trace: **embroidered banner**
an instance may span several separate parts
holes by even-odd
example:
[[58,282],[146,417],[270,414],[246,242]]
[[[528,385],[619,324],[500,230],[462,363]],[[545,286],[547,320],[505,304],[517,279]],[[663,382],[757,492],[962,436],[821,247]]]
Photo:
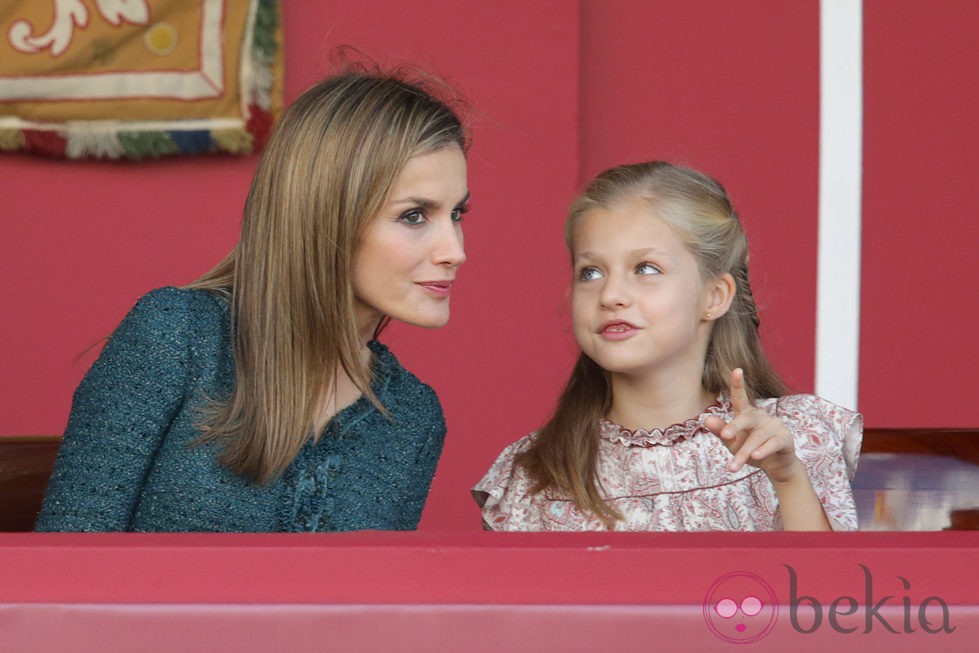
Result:
[[0,151],[24,150],[54,157],[128,159],[211,152],[247,154],[261,147],[282,104],[281,35],[278,0],[4,0],[0,5]]

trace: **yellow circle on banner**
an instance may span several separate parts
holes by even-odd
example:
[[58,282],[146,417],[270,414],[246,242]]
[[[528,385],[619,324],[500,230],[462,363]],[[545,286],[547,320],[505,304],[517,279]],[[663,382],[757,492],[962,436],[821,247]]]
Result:
[[161,22],[155,24],[148,29],[144,36],[144,42],[147,49],[151,52],[158,55],[166,55],[173,51],[176,46],[178,37],[176,29],[169,23]]

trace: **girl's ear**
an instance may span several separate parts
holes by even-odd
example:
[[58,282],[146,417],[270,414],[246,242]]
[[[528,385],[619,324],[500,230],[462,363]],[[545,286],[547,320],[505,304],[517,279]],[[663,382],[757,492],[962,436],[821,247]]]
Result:
[[736,282],[730,273],[723,273],[705,286],[705,305],[702,321],[712,321],[721,317],[729,310],[737,289]]

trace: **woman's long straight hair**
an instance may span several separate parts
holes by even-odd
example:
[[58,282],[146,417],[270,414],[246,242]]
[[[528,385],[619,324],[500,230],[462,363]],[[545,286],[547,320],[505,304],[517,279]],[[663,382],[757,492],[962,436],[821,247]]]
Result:
[[235,367],[235,386],[230,397],[212,397],[202,417],[202,442],[215,441],[222,443],[221,464],[259,484],[281,475],[309,438],[319,403],[336,387],[338,370],[346,374],[363,394],[384,411],[371,389],[371,369],[360,359],[364,344],[358,333],[352,277],[355,256],[367,225],[379,214],[401,170],[410,158],[456,144],[466,150],[467,137],[455,110],[420,83],[377,72],[353,71],[326,79],[303,93],[284,113],[262,155],[245,204],[240,239],[230,255],[188,287],[218,292],[230,300],[232,320],[231,341]]
[[[702,279],[711,280],[729,272],[736,281],[736,293],[728,312],[713,322],[702,377],[703,388],[714,395],[726,390],[733,369],[743,368],[747,393],[751,399],[782,396],[788,391],[763,352],[759,336],[759,318],[748,275],[748,245],[744,230],[722,185],[701,172],[663,162],[649,162],[616,167],[601,173],[572,205],[565,226],[565,241],[572,253],[577,224],[589,211],[612,206],[633,198],[641,198],[649,203],[650,215],[662,218],[697,259]],[[595,515],[611,527],[622,516],[604,499],[597,475],[600,423],[612,406],[612,388],[609,374],[582,352],[549,420],[538,433],[530,447],[516,457],[516,464],[522,465],[535,481],[534,492],[551,490],[571,498],[581,511]]]

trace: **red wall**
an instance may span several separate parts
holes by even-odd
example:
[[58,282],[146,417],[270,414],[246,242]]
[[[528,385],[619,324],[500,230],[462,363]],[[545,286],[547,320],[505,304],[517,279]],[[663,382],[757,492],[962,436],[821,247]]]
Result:
[[977,298],[979,223],[976,213],[979,164],[979,49],[976,45],[979,3],[969,0],[916,1],[865,0],[865,85],[861,352],[860,363],[860,408],[875,427],[978,427],[979,417],[973,408],[979,365],[979,302]]
[[[405,364],[437,389],[445,407],[450,432],[422,526],[429,529],[477,529],[480,521],[467,491],[504,445],[536,427],[545,417],[574,357],[564,304],[567,270],[560,232],[566,206],[582,181],[608,165],[651,158],[673,159],[704,169],[728,185],[752,239],[752,270],[767,346],[789,382],[803,392],[813,389],[818,146],[819,6],[817,1],[589,2],[500,0],[490,3],[380,1],[366,5],[334,1],[284,4],[287,102],[328,71],[328,54],[335,45],[352,44],[384,62],[416,61],[447,77],[472,100],[476,112],[469,174],[474,207],[465,224],[469,260],[462,269],[449,326],[436,332],[393,326],[384,336]],[[978,268],[966,248],[977,241],[976,222],[969,216],[969,173],[976,169],[977,55],[968,38],[979,12],[971,2],[901,2],[866,1],[865,218],[860,406],[872,426],[979,426],[964,400],[978,356],[971,325],[978,311],[968,287]],[[111,330],[138,296],[155,286],[186,283],[202,273],[233,245],[243,201],[256,159],[216,156],[141,163],[70,163],[4,154],[0,159],[0,304],[7,309],[0,325],[0,434],[58,433],[64,428],[73,389],[94,355],[76,356]]]
[[764,340],[778,369],[795,390],[812,393],[814,375],[819,109],[819,6],[817,0],[786,2],[779,0],[676,2],[635,2],[628,0],[582,3],[581,86],[581,180],[587,180],[603,169],[624,162],[665,159],[696,167],[719,179],[729,191],[750,237],[752,283],[761,312]]

